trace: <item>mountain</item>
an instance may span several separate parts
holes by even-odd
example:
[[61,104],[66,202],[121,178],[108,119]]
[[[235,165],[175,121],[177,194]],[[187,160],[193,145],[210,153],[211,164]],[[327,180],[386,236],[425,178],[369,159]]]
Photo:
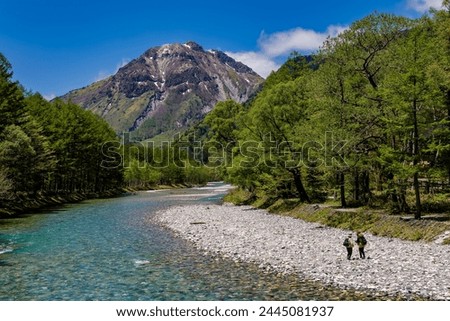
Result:
[[101,116],[119,133],[126,131],[133,132],[134,137],[141,139],[149,138],[168,131],[184,129],[202,119],[215,105],[219,101],[230,99],[240,102],[244,102],[257,91],[261,84],[263,79],[248,67],[218,50],[205,50],[198,44],[194,42],[190,42],[183,44],[172,44],[151,48],[138,58],[119,69],[116,74],[83,88],[72,91],[60,98],[69,100]]

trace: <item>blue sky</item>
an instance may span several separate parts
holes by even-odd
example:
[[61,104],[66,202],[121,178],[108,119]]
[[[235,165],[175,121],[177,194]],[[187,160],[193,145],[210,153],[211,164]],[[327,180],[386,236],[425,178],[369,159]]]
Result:
[[174,42],[183,43],[190,40],[196,41],[206,49],[217,49],[222,50],[248,65],[263,76],[279,66],[293,50],[306,53],[316,50],[327,35],[334,35],[354,21],[375,11],[393,13],[413,17],[417,17],[431,7],[438,7],[442,0],[315,0],[229,1],[147,1],[135,0],[121,1],[111,0],[107,1],[83,0],[76,1],[48,0],[0,0],[0,50],[13,65],[14,76],[26,89],[38,92],[48,98],[64,94],[70,90],[82,87],[116,72],[119,67],[142,54],[148,48]]

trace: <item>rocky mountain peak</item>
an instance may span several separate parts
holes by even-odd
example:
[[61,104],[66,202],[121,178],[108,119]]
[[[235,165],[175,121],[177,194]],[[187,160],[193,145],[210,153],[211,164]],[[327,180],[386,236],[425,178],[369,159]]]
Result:
[[203,47],[196,43],[197,42],[192,41],[189,41],[184,44],[184,45],[191,49],[195,51],[202,51],[202,52],[204,51]]
[[263,79],[247,66],[237,61],[220,51],[214,50],[206,51],[198,44],[192,41],[181,44],[168,44],[157,47],[151,48],[143,54],[118,70],[116,74],[106,79],[81,89],[75,90],[68,93],[63,98],[77,103],[99,115],[109,122],[117,132],[129,131],[134,132],[136,136],[143,139],[154,136],[169,130],[181,130],[197,122],[205,116],[215,105],[219,101],[230,99],[240,102],[246,101],[259,87]]

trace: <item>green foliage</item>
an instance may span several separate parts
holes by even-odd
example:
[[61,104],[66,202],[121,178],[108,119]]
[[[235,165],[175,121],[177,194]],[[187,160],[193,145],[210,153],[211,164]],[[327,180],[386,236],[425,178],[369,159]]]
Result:
[[5,169],[4,171],[12,184],[12,189],[16,192],[35,192],[40,188],[41,178],[46,177],[42,174],[47,171],[46,165],[42,156],[45,149],[41,141],[36,140],[35,137],[31,137],[20,127],[16,125],[9,125],[4,130],[2,134],[2,139],[0,143],[0,166]]
[[[117,137],[105,121],[73,104],[57,101],[49,103],[38,94],[25,95],[19,84],[11,80],[12,75],[11,66],[4,56],[0,54],[0,206],[3,212],[13,212],[16,207],[20,208],[29,200],[36,199],[45,195],[66,195],[75,193],[86,194],[97,194],[120,189],[122,184],[122,172],[120,168],[120,154],[104,148],[107,144],[118,144]],[[5,210],[9,208],[13,211]]]
[[205,117],[204,122],[209,128],[211,138],[222,146],[222,148],[228,152],[237,145],[239,124],[243,111],[242,105],[231,100],[217,103],[214,109]]
[[2,133],[6,126],[20,123],[22,121],[24,104],[23,101],[23,93],[18,83],[12,81],[12,67],[4,55],[0,53],[0,127],[0,134]]
[[[392,207],[393,212],[415,212],[415,217],[420,219],[422,210],[432,211],[438,208],[425,201],[430,186],[440,186],[438,193],[450,190],[450,47],[449,37],[450,15],[447,2],[444,10],[435,11],[431,17],[412,19],[386,14],[374,13],[356,22],[336,37],[328,39],[314,57],[303,57],[295,52],[278,71],[270,75],[258,95],[243,108],[231,102],[222,103],[204,120],[211,130],[209,140],[226,146],[227,161],[220,164],[225,178],[251,193],[252,197],[262,197],[261,204],[273,202],[280,198],[298,198],[304,202],[321,202],[330,197],[339,199],[342,207],[381,204]],[[351,225],[360,226],[356,221]]]
[[216,178],[214,171],[203,164],[201,155],[191,154],[190,149],[192,143],[184,136],[176,141],[165,142],[158,145],[151,142],[132,143],[128,142],[122,146],[121,153],[124,160],[125,172],[125,186],[131,189],[139,189],[139,190],[156,188],[161,185],[168,186],[195,185],[203,185]]
[[263,86],[263,90],[267,90],[271,87],[277,84],[293,80],[303,75],[305,69],[314,67],[311,64],[312,60],[312,56],[303,56],[296,52],[293,52],[288,59],[276,72],[272,72],[267,78]]
[[213,176],[213,174],[207,167],[203,166],[189,166],[185,168],[185,181],[195,185],[203,185],[210,181]]
[[153,187],[159,185],[161,182],[161,172],[156,169],[150,167],[147,163],[132,159],[129,163],[125,169],[124,176],[125,182],[129,188],[130,187],[137,189],[144,189]]
[[0,200],[8,199],[13,189],[13,184],[11,180],[9,179],[8,178],[6,171],[2,166],[0,169]]
[[238,188],[232,190],[224,197],[224,201],[230,203],[237,205],[249,204],[253,198],[253,194],[248,191],[244,189]]
[[46,189],[55,193],[69,193],[73,191],[78,191],[90,193],[97,193],[112,189],[120,189],[122,182],[122,172],[120,166],[120,159],[118,153],[113,153],[105,147],[109,144],[118,144],[118,139],[113,131],[106,122],[90,112],[83,109],[76,105],[58,100],[50,103],[45,101],[40,95],[32,95],[26,99],[28,113],[42,125],[42,133],[48,138],[55,169],[49,174],[50,178],[46,183]]

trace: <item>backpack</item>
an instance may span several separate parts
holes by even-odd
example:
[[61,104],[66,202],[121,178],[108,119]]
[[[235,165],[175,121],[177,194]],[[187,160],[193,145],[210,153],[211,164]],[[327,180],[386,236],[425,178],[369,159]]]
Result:
[[366,245],[367,243],[367,241],[364,236],[361,236],[360,241],[362,245]]
[[350,245],[349,239],[347,238],[346,238],[343,243],[344,246],[347,247]]

